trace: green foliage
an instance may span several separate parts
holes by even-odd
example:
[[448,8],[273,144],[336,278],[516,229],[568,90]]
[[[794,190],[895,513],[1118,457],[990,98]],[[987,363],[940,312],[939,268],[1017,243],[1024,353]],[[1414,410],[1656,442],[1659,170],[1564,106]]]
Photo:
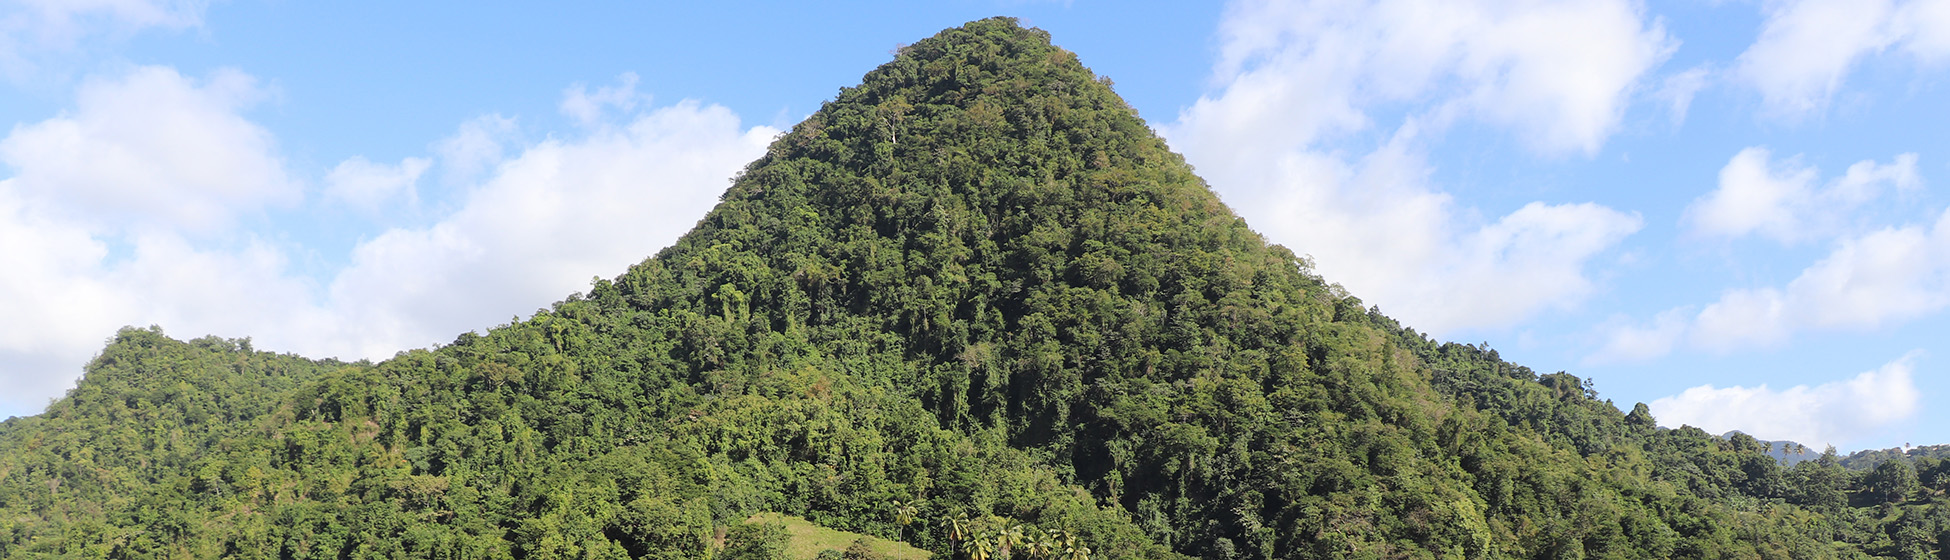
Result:
[[812,560],[826,553],[852,558],[866,557],[888,560],[922,560],[929,557],[929,553],[900,542],[824,527],[811,522],[801,517],[768,512],[754,515],[745,521],[746,525],[778,526],[783,532],[779,534],[782,558],[797,560]]
[[1921,487],[1914,467],[1906,461],[1885,461],[1864,475],[1863,480],[1864,491],[1870,498],[1882,503],[1894,503],[1906,501],[1913,494],[1917,493]]
[[725,560],[772,560],[786,558],[785,553],[790,537],[784,525],[776,523],[761,522],[734,525],[730,530],[726,540],[726,546],[718,558]]
[[[670,249],[526,319],[376,364],[319,362],[252,351],[246,341],[171,341],[155,330],[123,330],[69,396],[41,415],[0,426],[0,556],[326,558],[780,558],[793,540],[785,525],[744,522],[757,512],[779,512],[828,529],[903,541],[952,558],[1814,558],[1937,554],[1946,514],[1928,491],[1950,479],[1940,461],[1912,468],[1893,486],[1851,475],[1833,455],[1784,469],[1754,439],[1658,428],[1643,404],[1625,415],[1572,374],[1538,375],[1480,346],[1435,342],[1395,323],[1312,273],[1309,262],[1251,232],[1100,78],[1038,31],[992,18],[914,44],[780,138],[740,175],[715,209]],[[1900,492],[1914,502],[1849,508],[1849,497]],[[844,559],[887,554],[851,541],[825,549]]]

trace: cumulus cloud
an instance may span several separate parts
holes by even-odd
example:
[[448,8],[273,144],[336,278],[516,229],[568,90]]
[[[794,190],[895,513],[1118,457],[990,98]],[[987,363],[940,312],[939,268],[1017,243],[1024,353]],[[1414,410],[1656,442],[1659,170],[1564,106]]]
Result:
[[583,126],[593,126],[602,122],[606,113],[612,109],[627,111],[634,109],[640,101],[647,102],[649,97],[638,94],[635,90],[639,78],[633,71],[620,75],[616,85],[602,87],[593,92],[587,90],[586,85],[579,83],[573,85],[564,92],[564,98],[560,105],[561,112],[574,119]]
[[36,55],[69,50],[81,45],[88,39],[100,36],[121,37],[148,28],[182,29],[200,25],[208,2],[204,0],[14,0],[0,4],[0,70],[17,79],[34,71]]
[[1350,163],[1330,155],[1302,152],[1287,154],[1265,169],[1218,172],[1202,167],[1201,172],[1231,181],[1249,181],[1256,189],[1229,192],[1229,202],[1272,239],[1313,257],[1320,272],[1417,328],[1436,334],[1462,328],[1510,325],[1544,309],[1569,307],[1586,298],[1595,288],[1584,272],[1584,263],[1642,227],[1641,218],[1598,205],[1531,203],[1490,223],[1474,222],[1448,195],[1434,190],[1427,182],[1427,166],[1420,156],[1394,145]]
[[70,111],[42,122],[16,126],[0,143],[0,157],[16,174],[0,182],[0,314],[10,318],[0,331],[0,409],[31,411],[66,387],[105,338],[121,325],[167,321],[207,332],[246,334],[245,328],[272,328],[300,323],[308,290],[304,281],[285,276],[281,251],[233,228],[236,216],[298,201],[300,184],[288,177],[268,133],[240,113],[263,94],[252,78],[234,71],[219,71],[206,80],[189,79],[168,68],[142,67],[117,76],[85,80]]
[[1807,268],[1785,286],[1732,289],[1698,311],[1689,321],[1676,322],[1671,317],[1684,311],[1684,307],[1663,312],[1653,326],[1613,325],[1602,329],[1609,342],[1588,361],[1642,360],[1661,356],[1673,349],[1673,344],[1642,344],[1646,340],[1686,340],[1696,348],[1720,352],[1782,344],[1799,332],[1814,330],[1870,330],[1919,318],[1950,307],[1950,211],[1944,212],[1934,224],[1891,227],[1841,238],[1829,254]]
[[1847,447],[1882,429],[1913,418],[1919,409],[1920,392],[1913,382],[1914,363],[1922,353],[1914,351],[1873,371],[1864,372],[1848,379],[1813,386],[1799,385],[1778,391],[1763,384],[1753,388],[1739,386],[1719,388],[1709,384],[1691,388],[1679,394],[1656,400],[1648,405],[1662,424],[1668,426],[1691,425],[1715,434],[1737,429],[1766,440],[1787,440],[1818,448],[1828,445]]
[[1907,52],[1921,62],[1933,64],[1950,57],[1950,3],[1943,0],[1791,0],[1766,3],[1764,24],[1758,38],[1738,58],[1732,73],[1760,92],[1768,111],[1784,117],[1799,118],[1820,111],[1841,88],[1852,68],[1865,58],[1895,47]]
[[[195,83],[167,69],[143,68],[121,78],[90,82],[72,114],[17,128],[0,145],[16,175],[0,180],[0,314],[10,319],[0,324],[0,413],[30,414],[71,385],[86,361],[119,326],[158,324],[175,336],[251,336],[260,348],[323,357],[376,358],[450,339],[459,332],[493,326],[586,287],[591,277],[614,275],[672,242],[710,208],[738,168],[759,155],[778,130],[744,126],[724,107],[689,102],[611,117],[582,133],[521,145],[512,135],[512,118],[486,117],[462,124],[453,137],[434,143],[431,156],[384,164],[351,157],[324,176],[324,198],[356,206],[408,200],[416,180],[435,165],[470,166],[480,179],[460,184],[453,208],[424,227],[389,227],[357,245],[344,268],[313,275],[296,269],[291,257],[314,249],[282,244],[283,232],[240,228],[237,215],[299,200],[298,182],[286,176],[269,135],[238,113],[254,88],[246,75],[224,75]],[[91,151],[103,168],[85,169],[78,151]],[[176,131],[177,142],[156,141],[160,128]],[[134,114],[133,106],[164,114]]]
[[1584,360],[1584,364],[1591,365],[1642,361],[1664,356],[1670,353],[1686,333],[1690,322],[1687,308],[1678,308],[1665,311],[1657,315],[1650,325],[1635,324],[1626,317],[1615,317],[1599,327],[1604,339],[1604,344],[1601,349]]
[[[1185,132],[1205,141],[1228,137],[1243,145],[1269,141],[1280,147],[1308,143],[1324,135],[1370,127],[1368,111],[1387,103],[1415,102],[1438,108],[1431,123],[1460,116],[1511,127],[1538,150],[1594,152],[1617,127],[1625,105],[1643,75],[1662,62],[1676,45],[1657,24],[1648,24],[1639,6],[1626,0],[1583,0],[1555,2],[1528,0],[1479,0],[1469,1],[1381,0],[1365,2],[1253,0],[1231,3],[1221,24],[1220,56],[1215,76],[1225,95],[1199,100],[1186,116],[1202,125]],[[1238,110],[1245,106],[1259,106],[1257,113]]]
[[1716,352],[1778,345],[1807,330],[1868,330],[1921,317],[1950,306],[1950,212],[1934,223],[1868,229],[1859,225],[1874,215],[1863,208],[1891,193],[1908,193],[1922,189],[1916,154],[1900,154],[1887,163],[1864,160],[1851,165],[1842,175],[1823,181],[1819,170],[1791,158],[1776,161],[1766,148],[1754,147],[1741,150],[1720,172],[1718,188],[1690,204],[1681,222],[1696,236],[1728,238],[1759,236],[1786,244],[1821,240],[1834,243],[1829,253],[1785,285],[1729,289],[1704,307],[1677,307],[1661,313],[1648,325],[1617,318],[1597,328],[1603,347],[1585,358],[1586,363],[1631,362],[1661,357],[1683,345]]
[[1887,192],[1915,191],[1923,185],[1916,168],[1917,154],[1899,154],[1888,165],[1865,160],[1852,165],[1844,174],[1818,189],[1819,171],[1813,167],[1800,164],[1796,158],[1775,162],[1766,148],[1751,147],[1738,152],[1720,172],[1718,188],[1689,205],[1684,220],[1695,234],[1730,237],[1758,235],[1787,243],[1830,237],[1841,229],[1862,205],[1873,201]]
[[10,3],[8,23],[33,24],[32,32],[41,36],[66,41],[76,40],[90,24],[112,26],[125,29],[130,28],[161,27],[179,28],[199,25],[208,1],[186,0],[16,0]]
[[1905,4],[1893,17],[1894,34],[1904,38],[1903,47],[1919,60],[1934,64],[1950,59],[1950,0],[1915,0]]
[[[118,307],[112,287],[96,273],[100,263],[108,257],[109,246],[93,237],[86,228],[60,220],[51,220],[42,212],[33,211],[17,194],[17,180],[0,181],[0,272],[0,307],[11,320],[0,321],[0,350],[9,366],[31,357],[54,355],[67,359],[66,367],[74,371],[59,379],[64,382],[78,372],[78,366],[107,333],[100,330],[100,324],[112,321],[111,311]],[[46,370],[18,370],[32,373],[7,375],[0,395],[22,393],[20,385],[36,381],[32,377],[45,377]],[[44,390],[28,392],[45,397],[50,395]]]
[[1946,213],[1933,227],[1915,226],[1885,229],[1842,240],[1830,254],[1805,270],[1785,287],[1733,290],[1700,312],[1695,338],[1704,347],[1721,350],[1783,342],[1793,331],[1807,329],[1868,329],[1911,319],[1943,309],[1950,301],[1950,213]]
[[1669,76],[1664,80],[1662,86],[1653,94],[1656,98],[1667,104],[1673,125],[1677,125],[1684,122],[1689,111],[1691,102],[1697,94],[1709,84],[1714,73],[1706,67],[1696,67],[1680,73]]
[[38,210],[18,195],[16,179],[0,181],[0,314],[10,319],[0,323],[0,413],[32,413],[69,386],[89,358],[119,326],[161,324],[185,332],[231,336],[300,331],[320,322],[319,311],[306,303],[314,290],[306,281],[289,275],[285,258],[277,248],[246,235],[234,241],[234,247],[202,247],[174,233],[153,231],[109,236]]
[[327,174],[325,181],[325,195],[368,213],[378,213],[382,206],[398,199],[408,206],[418,201],[414,186],[431,164],[431,159],[411,157],[406,158],[396,165],[375,163],[356,155],[342,162]]
[[166,67],[141,67],[118,77],[89,80],[81,86],[73,111],[38,123],[16,127],[0,144],[0,159],[16,170],[13,187],[20,196],[43,200],[73,216],[88,218],[95,228],[141,227],[207,232],[228,226],[238,214],[270,205],[290,205],[302,198],[300,185],[288,177],[270,133],[240,114],[264,94],[251,77],[236,71],[219,71],[200,83]]
[[454,183],[466,183],[480,178],[482,174],[505,157],[507,145],[517,141],[518,127],[515,119],[496,114],[476,117],[462,124],[457,132],[437,142],[433,147],[438,161],[445,172],[446,181]]
[[[1584,264],[1641,227],[1640,217],[1593,204],[1530,204],[1500,218],[1483,220],[1431,182],[1424,146],[1449,124],[1466,119],[1505,127],[1537,151],[1549,154],[1594,152],[1616,129],[1627,101],[1643,76],[1666,57],[1674,43],[1631,2],[1603,0],[1563,2],[1495,1],[1441,2],[1384,0],[1368,2],[1240,2],[1230,5],[1222,24],[1215,94],[1201,98],[1164,132],[1236,210],[1272,238],[1314,258],[1320,272],[1425,331],[1510,325],[1544,309],[1574,306],[1594,290]],[[1377,116],[1399,111],[1414,106],[1377,148],[1349,146],[1377,128]]]
[[1724,351],[1745,347],[1774,345],[1785,341],[1792,332],[1789,315],[1788,303],[1780,290],[1771,288],[1729,290],[1718,300],[1706,306],[1696,318],[1692,332],[1693,340],[1698,346]]
[[329,297],[361,334],[345,339],[351,346],[331,351],[369,356],[445,340],[458,332],[486,327],[544,305],[585,286],[593,276],[610,276],[674,241],[714,205],[736,169],[759,156],[778,131],[763,126],[740,130],[738,117],[725,108],[685,102],[644,113],[622,127],[604,127],[574,142],[549,139],[496,166],[495,174],[468,195],[460,209],[427,228],[394,228],[358,246],[351,265],[332,281]]

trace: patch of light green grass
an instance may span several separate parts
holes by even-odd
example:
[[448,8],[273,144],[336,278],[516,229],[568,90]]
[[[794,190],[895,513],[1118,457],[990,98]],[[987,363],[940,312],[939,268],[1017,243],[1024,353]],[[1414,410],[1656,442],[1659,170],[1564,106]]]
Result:
[[904,543],[861,534],[837,530],[818,525],[804,518],[772,512],[753,515],[745,523],[776,523],[785,526],[791,538],[785,552],[788,558],[795,560],[814,560],[822,550],[845,550],[856,540],[865,538],[876,553],[890,560],[927,560],[932,553]]

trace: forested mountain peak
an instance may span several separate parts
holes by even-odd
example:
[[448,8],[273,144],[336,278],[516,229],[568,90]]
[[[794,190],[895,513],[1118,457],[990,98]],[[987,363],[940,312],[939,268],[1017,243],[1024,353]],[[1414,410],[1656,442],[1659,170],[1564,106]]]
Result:
[[[1657,428],[1643,405],[1625,415],[1571,374],[1538,375],[1481,346],[1436,343],[1371,310],[1247,228],[1113,91],[1044,33],[1003,18],[975,21],[913,44],[781,137],[739,176],[714,209],[672,247],[529,318],[376,364],[319,362],[255,351],[239,340],[172,341],[153,330],[125,329],[51,413],[0,427],[0,556],[332,558],[774,558],[791,553],[784,528],[762,520],[792,519],[910,544],[950,558],[1615,558],[1828,557],[1851,553],[1930,554],[1943,525],[1934,493],[1912,468],[1908,485],[1862,487],[1833,459],[1782,468],[1750,437]],[[827,556],[874,557],[866,543]]]

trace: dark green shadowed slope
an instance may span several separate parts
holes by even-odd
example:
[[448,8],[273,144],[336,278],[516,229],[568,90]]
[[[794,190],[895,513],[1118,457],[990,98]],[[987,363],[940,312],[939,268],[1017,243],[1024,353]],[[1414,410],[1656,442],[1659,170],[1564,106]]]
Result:
[[[1303,259],[1267,243],[1227,209],[1108,86],[1038,30],[991,18],[913,44],[772,144],[689,235],[656,256],[527,320],[374,365],[319,364],[212,343],[177,343],[145,331],[124,331],[71,396],[45,415],[0,427],[0,556],[328,558],[767,558],[784,551],[785,529],[746,520],[799,516],[825,527],[907,542],[946,558],[1810,558],[1936,550],[1936,507],[1916,501],[1916,530],[1869,537],[1885,521],[1846,507],[1851,478],[1830,462],[1782,470],[1751,441],[1655,427],[1642,411],[1628,417],[1568,374],[1538,376],[1479,347],[1432,343],[1313,276]],[[221,383],[135,384],[136,365],[163,359]],[[145,438],[100,435],[122,417],[149,419]]]

